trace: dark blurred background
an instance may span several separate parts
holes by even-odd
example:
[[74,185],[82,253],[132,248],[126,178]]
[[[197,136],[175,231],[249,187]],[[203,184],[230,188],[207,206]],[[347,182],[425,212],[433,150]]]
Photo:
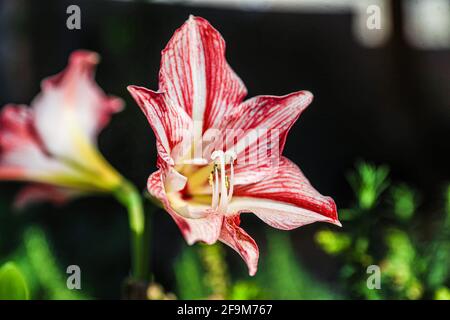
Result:
[[[389,25],[381,41],[370,42],[370,32],[359,39],[355,33],[355,11],[330,6],[284,9],[250,6],[220,7],[204,4],[199,7],[183,4],[140,2],[39,0],[2,0],[0,6],[0,106],[10,102],[28,104],[39,91],[40,80],[63,69],[71,52],[80,48],[94,50],[102,55],[96,78],[100,86],[108,93],[122,97],[126,102],[126,109],[113,117],[111,124],[101,133],[99,146],[106,158],[124,175],[144,190],[147,178],[155,169],[155,147],[153,134],[145,118],[126,90],[126,85],[135,84],[156,90],[161,51],[176,29],[192,14],[205,17],[226,39],[228,61],[247,86],[250,97],[263,94],[280,95],[303,89],[310,90],[316,96],[312,104],[292,129],[286,145],[285,155],[299,165],[315,187],[323,194],[333,196],[339,208],[350,207],[353,197],[345,176],[357,159],[366,159],[378,164],[385,163],[391,167],[391,179],[405,182],[422,191],[422,205],[433,212],[443,187],[450,177],[450,48],[443,46],[433,48],[419,40],[414,43],[407,35],[406,1],[383,2],[389,12]],[[20,242],[20,231],[24,224],[37,223],[44,228],[62,265],[78,264],[83,271],[83,280],[92,296],[99,298],[113,298],[120,295],[120,285],[129,268],[128,235],[127,217],[123,208],[107,198],[84,198],[60,208],[45,204],[20,213],[11,212],[10,206],[20,184],[3,182],[0,186],[1,213],[0,218],[0,256],[9,255]],[[169,290],[174,290],[173,262],[185,241],[170,217],[160,210],[152,215],[152,252],[151,267],[156,279]],[[318,249],[312,238],[318,225],[310,225],[291,232],[295,249],[306,266],[319,278],[333,284],[338,276],[335,261]],[[268,227],[251,215],[244,215],[243,224],[264,252],[265,240],[263,234]],[[75,3],[81,7],[81,30],[67,30],[66,25],[66,7]],[[244,275],[247,270],[239,257],[230,250],[227,255],[232,271]],[[427,224],[434,218],[424,217],[423,233],[427,232]]]

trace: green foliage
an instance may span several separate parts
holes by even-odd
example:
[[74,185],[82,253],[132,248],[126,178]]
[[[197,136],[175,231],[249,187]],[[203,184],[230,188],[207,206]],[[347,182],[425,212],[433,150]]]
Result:
[[264,289],[264,293],[268,298],[277,299],[330,299],[337,298],[337,294],[333,292],[318,280],[303,267],[293,248],[288,234],[277,230],[268,232],[268,254],[263,258],[264,264],[260,269],[259,284]]
[[224,246],[219,243],[212,245],[202,245],[195,247],[185,247],[175,265],[175,271],[178,289],[178,297],[182,299],[236,299],[240,300],[257,299],[330,299],[340,297],[304,269],[298,258],[296,258],[292,245],[287,233],[278,232],[268,232],[268,248],[266,256],[262,259],[264,263],[254,278],[245,277],[245,280],[231,279],[224,256]]
[[[445,200],[445,212],[442,216],[442,221],[435,224],[431,239],[423,239],[423,233],[417,233],[417,217],[429,214],[420,211],[419,202],[420,195],[405,184],[390,186],[387,167],[358,162],[355,172],[349,174],[348,178],[357,199],[356,206],[339,211],[341,219],[345,221],[343,231],[339,233],[327,230],[317,231],[315,240],[325,252],[337,258],[341,263],[341,281],[347,297],[354,298],[377,299],[404,299],[437,298],[442,299],[448,296],[450,256],[450,186],[446,189]],[[374,263],[381,268],[381,289],[368,288],[366,268]]]
[[383,278],[390,283],[390,285],[395,292],[397,297],[403,298],[414,299],[420,298],[423,292],[422,285],[417,277],[418,271],[416,267],[416,249],[413,245],[407,233],[401,230],[396,229],[392,229],[387,232],[385,239],[388,250],[384,261],[381,262]]
[[51,250],[47,239],[42,229],[34,226],[27,229],[24,234],[24,245],[27,263],[32,269],[30,273],[35,277],[39,287],[43,290],[45,297],[49,299],[64,300],[86,299],[87,297],[76,291],[69,290],[66,285],[66,275],[61,272],[61,270],[65,270],[59,266]]
[[351,239],[349,235],[328,230],[323,230],[316,233],[315,238],[316,242],[320,245],[325,252],[332,255],[336,255],[340,253],[346,249],[351,245]]
[[200,260],[194,247],[185,247],[175,263],[175,273],[177,284],[177,296],[181,299],[201,299],[207,297],[207,290],[203,281],[203,272]]
[[228,299],[237,300],[256,300],[265,298],[262,288],[258,284],[253,281],[245,281],[241,280],[236,282],[232,287],[231,292]]
[[73,300],[82,299],[88,299],[89,296],[79,291],[73,291],[68,289],[66,283],[67,275],[63,272],[66,269],[59,265],[52,251],[48,240],[43,230],[36,226],[32,226],[25,229],[22,239],[22,246],[18,247],[8,259],[13,261],[25,279],[29,298],[38,299]]
[[0,269],[0,300],[29,300],[29,290],[25,278],[17,266],[12,262],[6,262]]
[[213,245],[209,245],[203,244],[199,246],[200,252],[200,256],[205,270],[204,279],[204,284],[208,287],[210,295],[214,298],[220,298],[222,299],[228,297],[229,289],[229,285],[228,272],[227,265],[225,259],[225,251],[223,247],[219,242]]
[[363,162],[359,162],[356,166],[356,172],[353,172],[348,175],[348,180],[357,197],[359,207],[362,209],[369,209],[373,208],[380,194],[386,189],[389,184],[388,180],[389,168],[386,166],[376,166],[372,164]]
[[28,261],[32,267],[35,275],[47,298],[54,300],[76,300],[86,298],[84,297],[76,291],[68,290],[66,283],[66,275],[60,271],[65,269],[60,267],[52,253],[47,239],[42,229],[35,227],[30,227],[25,231],[24,238],[24,243]]
[[449,279],[450,259],[450,185],[445,192],[445,215],[442,223],[440,223],[429,246],[427,246],[427,253],[425,260],[427,271],[426,278],[425,280],[429,288],[436,290],[442,286]]
[[407,221],[411,219],[417,207],[416,200],[418,197],[417,195],[411,188],[404,184],[399,184],[401,185],[391,187],[391,194],[393,199],[394,211],[395,214],[398,219],[403,221]]
[[435,294],[434,299],[439,300],[450,300],[450,289],[446,287],[442,287],[437,290],[436,290]]

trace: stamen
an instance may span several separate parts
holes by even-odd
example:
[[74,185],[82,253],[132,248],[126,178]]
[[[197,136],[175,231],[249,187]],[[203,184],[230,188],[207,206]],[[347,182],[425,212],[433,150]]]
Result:
[[231,201],[234,189],[234,162],[236,158],[237,157],[235,152],[233,151],[228,151],[224,154],[227,156],[229,156],[230,160],[230,171],[229,188],[227,196],[228,198],[228,202],[230,202]]
[[212,208],[216,209],[218,205],[219,201],[220,193],[219,189],[218,176],[218,169],[216,165],[215,164],[214,171],[214,189],[213,189],[215,197],[213,197],[212,204]]
[[[212,201],[211,206],[213,209],[217,209],[217,205],[219,205],[219,212],[226,213],[228,204],[231,200],[233,194],[234,186],[234,167],[233,163],[236,158],[236,154],[232,151],[228,151],[225,153],[220,150],[216,150],[211,154],[211,158],[214,162],[214,170],[215,171],[211,172],[210,179],[213,179],[213,182],[209,181],[213,188],[212,193]],[[228,162],[230,165],[230,175],[229,178],[226,174],[226,165]],[[219,178],[218,174],[219,168],[220,164],[220,187],[219,184]]]

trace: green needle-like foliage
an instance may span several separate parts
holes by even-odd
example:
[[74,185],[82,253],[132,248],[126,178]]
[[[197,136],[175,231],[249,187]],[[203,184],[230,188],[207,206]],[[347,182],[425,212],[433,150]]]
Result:
[[207,295],[207,290],[203,281],[203,272],[201,262],[194,247],[185,246],[175,264],[175,274],[177,282],[177,296],[181,299],[204,299]]
[[[357,200],[355,206],[340,211],[341,220],[345,221],[343,232],[337,232],[326,229],[317,232],[315,240],[324,251],[340,260],[342,287],[346,290],[345,294],[350,298],[381,299],[448,299],[450,255],[450,185],[446,191],[442,221],[435,222],[431,238],[424,238],[420,216],[430,216],[430,212],[422,212],[419,206],[420,194],[405,184],[390,186],[387,167],[360,162],[356,166],[356,170],[347,177]],[[379,266],[381,281],[381,288],[371,288],[368,284],[369,273],[367,268],[372,265]]]
[[262,270],[264,274],[261,278],[263,282],[259,284],[264,290],[264,294],[273,299],[331,299],[339,297],[319,281],[303,267],[293,248],[288,234],[278,231],[268,231],[268,252],[264,259],[265,264]]
[[348,176],[348,180],[357,197],[359,207],[366,210],[374,207],[379,196],[389,185],[388,179],[389,169],[387,166],[376,166],[372,164],[363,162],[359,162],[356,166],[356,172],[350,173]]
[[393,200],[394,212],[396,216],[399,220],[406,221],[410,220],[416,210],[417,204],[417,200],[418,196],[417,196],[416,192],[406,185],[404,184],[400,184],[391,188],[391,193]]
[[77,291],[68,289],[66,283],[67,275],[60,270],[66,270],[58,264],[51,250],[47,239],[43,231],[37,227],[31,227],[25,231],[24,238],[24,245],[27,259],[32,268],[32,272],[36,277],[40,285],[43,289],[47,298],[59,300],[70,300],[87,299],[88,297],[82,294]]

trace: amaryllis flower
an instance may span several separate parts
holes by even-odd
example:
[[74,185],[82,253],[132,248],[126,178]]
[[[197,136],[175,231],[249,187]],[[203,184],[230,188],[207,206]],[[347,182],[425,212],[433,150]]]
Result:
[[33,183],[24,188],[17,198],[17,205],[23,205],[31,201],[49,200],[53,202],[60,203],[71,197],[85,193],[100,192],[112,192],[121,184],[122,178],[103,158],[96,147],[97,134],[109,121],[111,114],[120,110],[124,104],[119,98],[107,96],[94,81],[94,69],[100,58],[96,53],[87,51],[76,51],[70,56],[69,64],[65,70],[58,74],[42,81],[42,92],[31,102],[31,107],[10,104],[3,107],[0,114],[0,180],[12,180],[29,181]]
[[240,213],[253,213],[266,223],[278,229],[288,230],[317,221],[322,221],[340,225],[334,201],[316,191],[295,164],[281,155],[288,131],[303,111],[312,102],[312,94],[307,91],[299,91],[283,96],[258,96],[244,101],[247,92],[243,83],[226,62],[224,39],[205,19],[191,16],[183,26],[177,30],[163,51],[157,92],[135,86],[127,87],[145,114],[156,136],[158,156],[158,170],[151,175],[148,182],[148,189],[151,195],[159,200],[175,221],[189,244],[199,241],[211,244],[219,240],[236,250],[248,264],[250,276],[256,273],[259,253],[256,243],[240,226]]

